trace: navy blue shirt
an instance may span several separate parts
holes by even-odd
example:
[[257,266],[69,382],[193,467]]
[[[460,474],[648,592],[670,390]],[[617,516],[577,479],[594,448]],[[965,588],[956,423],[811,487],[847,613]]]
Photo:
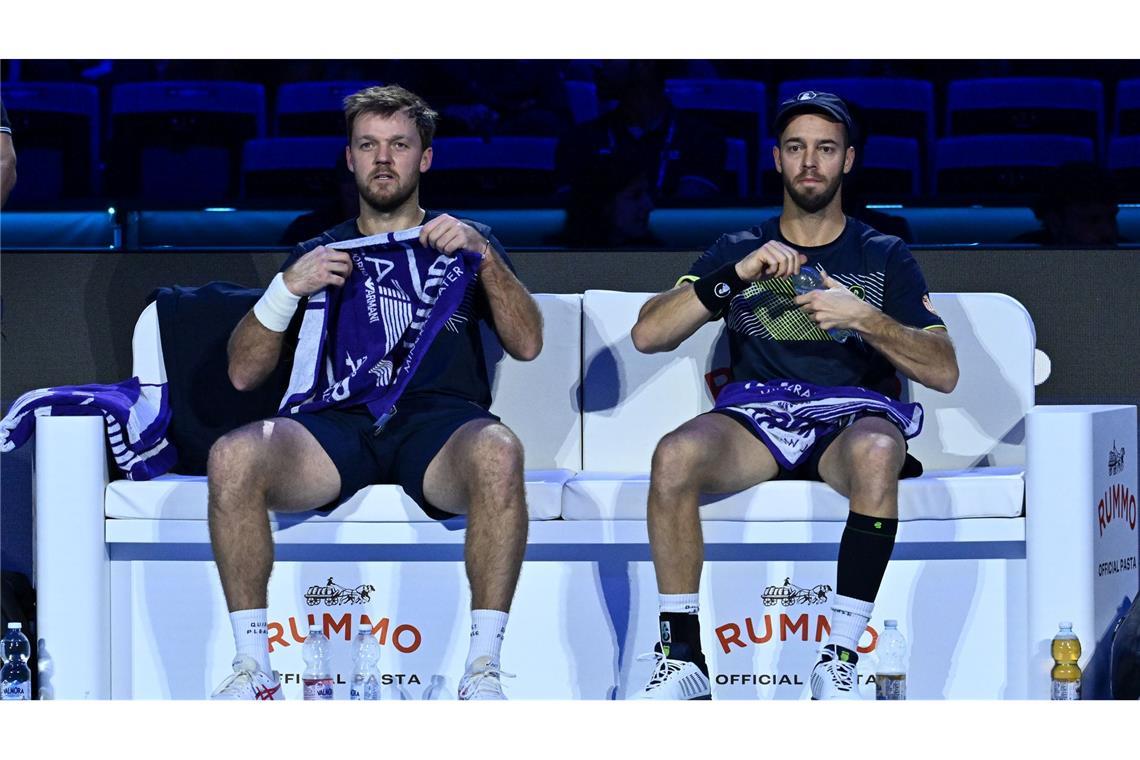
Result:
[[[479,324],[480,319],[490,321],[490,307],[480,280],[476,279],[469,286],[462,303],[437,335],[401,395],[403,399],[441,394],[467,399],[486,409],[491,405],[491,395]],[[355,219],[350,219],[312,239],[297,245],[281,267],[282,272],[303,255],[321,245],[364,237],[357,227]],[[514,272],[514,267],[502,246],[487,226],[471,220],[462,219],[490,241],[491,245]],[[425,224],[442,214],[428,211],[424,220]]]
[[[739,381],[800,380],[824,386],[863,386],[895,397],[899,394],[894,368],[884,356],[856,336],[840,343],[823,330],[793,300],[796,295],[788,277],[755,282],[732,298],[724,317],[728,331],[733,380]],[[848,216],[844,230],[832,243],[814,247],[795,245],[781,236],[778,216],[748,230],[724,235],[695,262],[680,282],[693,281],[728,263],[735,263],[770,240],[776,239],[807,256],[807,263],[822,269],[865,301],[902,324],[918,328],[945,327],[941,318],[933,311],[922,272],[903,240],[882,233]]]

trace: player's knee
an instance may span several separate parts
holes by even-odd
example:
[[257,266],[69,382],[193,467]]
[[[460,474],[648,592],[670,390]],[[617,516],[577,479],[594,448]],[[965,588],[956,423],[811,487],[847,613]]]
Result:
[[524,451],[522,443],[514,433],[503,424],[488,425],[478,432],[473,452],[473,461],[477,472],[485,475],[494,480],[522,480],[524,464]]
[[905,457],[905,448],[899,440],[891,435],[880,433],[868,433],[859,437],[852,445],[852,477],[856,487],[875,488],[892,487],[897,480]]
[[668,488],[682,487],[694,481],[700,460],[701,444],[694,436],[676,432],[671,432],[663,437],[657,445],[653,454],[651,466],[651,479],[655,487]]
[[227,434],[218,439],[211,447],[208,455],[207,468],[208,481],[218,485],[233,485],[246,480],[256,471],[260,453],[257,439],[241,430],[237,430]]

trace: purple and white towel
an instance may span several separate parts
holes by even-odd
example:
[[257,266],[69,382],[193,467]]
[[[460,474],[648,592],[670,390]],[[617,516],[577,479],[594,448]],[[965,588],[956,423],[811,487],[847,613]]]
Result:
[[809,452],[817,439],[842,428],[862,416],[877,415],[885,417],[897,427],[907,440],[921,433],[924,412],[920,404],[899,402],[879,393],[860,387],[826,387],[798,381],[774,380],[767,383],[749,381],[732,383],[725,386],[717,397],[715,409],[732,411],[746,418],[781,466],[794,469]]
[[116,464],[132,480],[148,480],[168,472],[177,461],[177,450],[165,437],[170,420],[170,410],[166,384],[142,384],[136,376],[119,383],[52,387],[30,391],[19,397],[0,423],[0,451],[8,452],[24,444],[33,435],[36,418],[46,416],[103,416],[106,422],[106,431]]
[[280,407],[280,414],[289,415],[335,407],[365,405],[381,424],[391,414],[394,404],[438,332],[462,302],[469,283],[476,277],[481,255],[465,251],[449,257],[419,243],[420,226],[411,229],[334,243],[328,247],[350,252],[354,269],[343,286],[328,288],[310,297],[303,320],[289,385]]

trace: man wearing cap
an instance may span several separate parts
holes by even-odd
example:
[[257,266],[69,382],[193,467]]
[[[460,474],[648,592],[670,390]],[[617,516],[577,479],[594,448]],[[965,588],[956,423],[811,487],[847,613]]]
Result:
[[844,102],[833,94],[808,91],[782,103],[776,112],[773,157],[785,187],[782,214],[750,229],[721,236],[671,289],[647,301],[632,332],[633,344],[644,353],[671,351],[711,319],[725,319],[734,381],[720,389],[714,409],[685,423],[661,439],[652,458],[647,525],[659,591],[661,640],[652,677],[637,699],[710,699],[711,691],[698,628],[698,590],[704,550],[697,503],[702,493],[730,493],[775,479],[821,480],[849,499],[850,512],[839,546],[836,590],[831,600],[830,635],[811,674],[812,698],[858,698],[855,666],[858,642],[866,627],[893,548],[898,517],[897,480],[921,474],[921,465],[908,454],[906,441],[921,431],[922,407],[899,402],[898,372],[933,389],[950,393],[959,378],[954,349],[941,318],[933,310],[922,273],[903,240],[879,232],[842,212],[842,181],[854,162],[851,116]]

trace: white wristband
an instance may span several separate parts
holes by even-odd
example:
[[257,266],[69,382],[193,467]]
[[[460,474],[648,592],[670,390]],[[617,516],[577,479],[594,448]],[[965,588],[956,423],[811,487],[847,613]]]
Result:
[[284,332],[287,328],[295,313],[301,297],[290,292],[284,282],[283,273],[278,273],[269,284],[263,295],[255,305],[253,310],[256,318],[268,329],[275,332]]

